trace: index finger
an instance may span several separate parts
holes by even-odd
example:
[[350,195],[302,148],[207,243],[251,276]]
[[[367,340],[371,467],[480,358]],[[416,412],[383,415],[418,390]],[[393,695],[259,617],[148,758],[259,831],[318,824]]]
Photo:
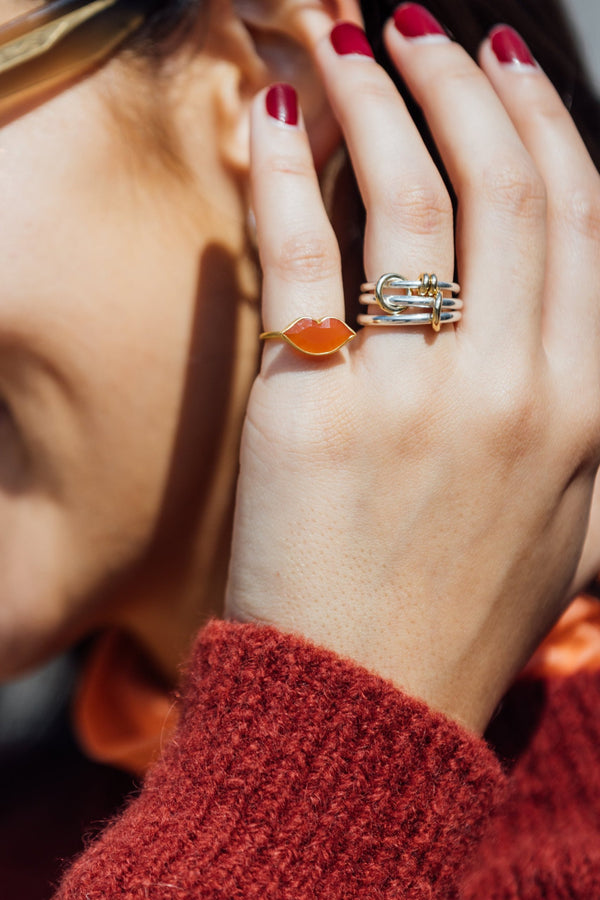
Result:
[[251,173],[252,193],[264,279],[263,290],[263,323],[266,331],[280,331],[298,317],[307,316],[317,319],[325,317],[344,317],[344,301],[339,247],[323,203],[311,151],[294,89],[288,85],[278,84],[261,93],[254,99],[251,117]]

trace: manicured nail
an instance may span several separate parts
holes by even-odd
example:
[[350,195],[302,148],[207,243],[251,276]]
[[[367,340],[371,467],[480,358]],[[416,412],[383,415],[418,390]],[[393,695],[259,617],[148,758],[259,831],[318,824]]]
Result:
[[432,37],[448,39],[448,35],[444,29],[428,10],[416,3],[404,3],[395,10],[393,17],[394,23],[399,32],[406,38],[415,39]]
[[281,123],[292,126],[298,125],[298,103],[297,94],[294,88],[290,85],[282,83],[273,85],[268,91],[266,95],[266,109],[269,115]]
[[354,24],[349,22],[340,22],[332,30],[330,36],[331,42],[337,54],[342,56],[353,54],[373,58],[374,55],[363,30]]
[[527,67],[536,67],[535,61],[528,47],[519,34],[512,28],[506,25],[497,25],[490,34],[491,47],[499,62],[504,65],[509,65],[516,68]]

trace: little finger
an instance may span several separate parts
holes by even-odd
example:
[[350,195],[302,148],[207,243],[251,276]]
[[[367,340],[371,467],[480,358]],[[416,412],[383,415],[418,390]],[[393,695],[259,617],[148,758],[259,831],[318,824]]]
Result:
[[506,25],[496,27],[482,46],[480,56],[481,64],[512,120],[546,185],[548,212],[547,218],[548,246],[544,316],[544,337],[548,348],[553,344],[581,365],[582,354],[587,354],[596,369],[600,345],[600,318],[598,314],[598,294],[595,283],[600,244],[600,176],[569,113],[555,88],[536,63],[530,51],[517,33]]

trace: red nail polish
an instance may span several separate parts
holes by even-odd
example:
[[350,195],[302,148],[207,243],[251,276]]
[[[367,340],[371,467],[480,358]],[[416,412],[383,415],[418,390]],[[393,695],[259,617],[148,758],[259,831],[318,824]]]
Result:
[[506,25],[499,25],[493,29],[490,35],[491,47],[498,60],[502,64],[507,65],[534,67],[536,66],[535,61],[528,47],[519,34],[512,28]]
[[291,85],[285,84],[275,84],[268,91],[266,95],[266,109],[269,115],[283,124],[294,126],[298,125],[298,105],[297,94],[295,90]]
[[395,10],[393,17],[395,25],[398,30],[404,37],[412,39],[430,36],[440,36],[447,37],[447,33],[430,12],[420,5],[415,3],[404,3]]
[[331,32],[330,37],[333,47],[338,55],[344,55],[355,54],[372,58],[374,55],[363,30],[354,24],[349,22],[342,22],[335,25]]

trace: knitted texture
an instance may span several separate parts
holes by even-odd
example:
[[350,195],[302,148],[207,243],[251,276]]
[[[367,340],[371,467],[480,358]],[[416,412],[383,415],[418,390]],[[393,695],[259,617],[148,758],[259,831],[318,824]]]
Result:
[[567,679],[521,681],[505,699],[501,713],[489,732],[510,771],[509,785],[504,801],[491,821],[470,875],[465,877],[462,894],[465,900],[576,900],[598,900],[600,892],[600,672],[584,672]]
[[188,900],[192,898],[305,900],[353,898],[419,900],[457,897],[457,880],[476,848],[504,779],[496,758],[483,741],[362,669],[295,637],[282,635],[269,628],[214,622],[199,637],[183,691],[180,726],[160,761],[149,773],[142,793],[69,870],[54,900]]

